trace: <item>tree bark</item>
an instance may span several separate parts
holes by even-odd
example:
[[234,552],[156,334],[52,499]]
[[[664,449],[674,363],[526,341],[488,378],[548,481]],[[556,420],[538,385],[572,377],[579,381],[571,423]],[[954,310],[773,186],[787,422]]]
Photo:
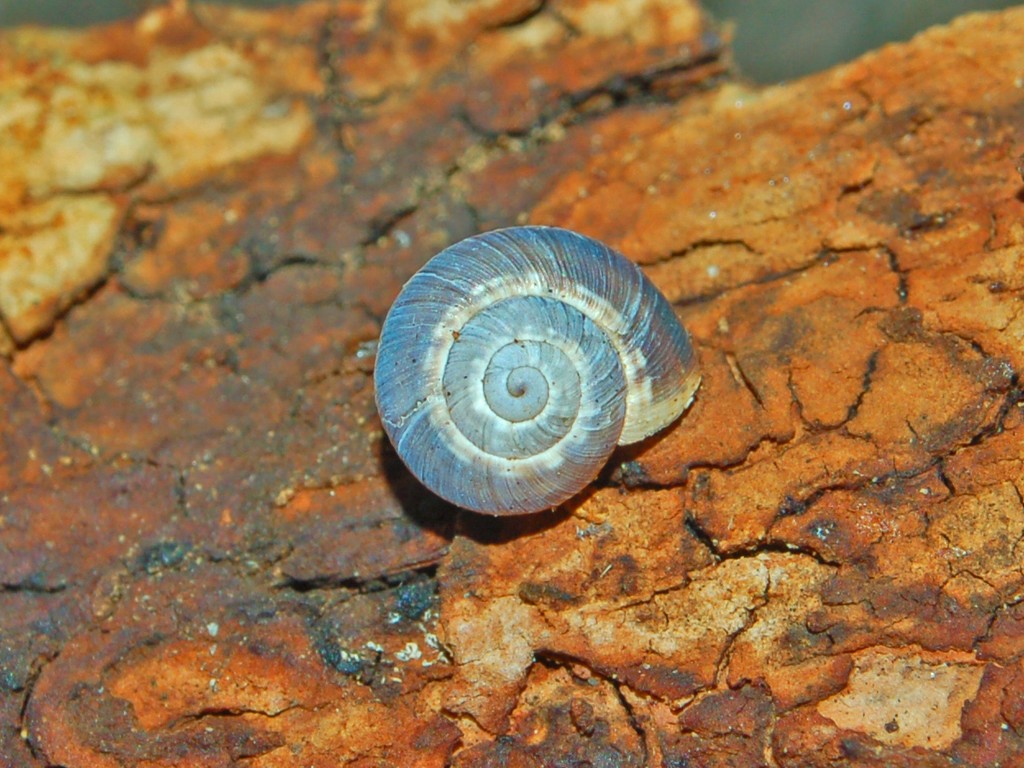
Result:
[[[174,2],[129,22],[77,33],[23,29],[0,33],[0,559],[0,766],[570,765],[863,766],[1013,765],[1024,752],[1024,392],[1024,191],[1017,168],[1024,115],[1024,10],[968,17],[808,79],[766,89],[745,84],[729,67],[728,36],[692,4],[673,0],[516,0],[365,3],[343,0],[266,13]],[[704,379],[693,408],[673,427],[635,447],[620,449],[595,485],[554,513],[498,520],[458,511],[420,489],[385,442],[372,400],[373,349],[383,316],[404,281],[439,248],[478,231],[525,221],[568,227],[607,242],[638,262],[674,304],[696,341]]]

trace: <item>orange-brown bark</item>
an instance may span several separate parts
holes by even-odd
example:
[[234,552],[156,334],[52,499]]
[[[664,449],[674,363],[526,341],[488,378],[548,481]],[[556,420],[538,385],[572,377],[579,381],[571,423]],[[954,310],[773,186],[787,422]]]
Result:
[[[1024,751],[1024,544],[1024,191],[1016,167],[1024,121],[1024,11],[970,17],[798,83],[755,89],[731,75],[721,32],[690,3],[514,0],[366,3],[344,0],[267,13],[173,3],[132,22],[80,33],[17,30],[0,34],[0,545],[0,766],[420,765],[1012,765]],[[698,346],[705,379],[690,413],[664,433],[618,453],[595,487],[554,513],[498,521],[454,510],[417,487],[384,440],[372,403],[373,339],[401,283],[438,249],[474,231],[525,221],[570,227],[605,240],[639,262],[675,305]]]

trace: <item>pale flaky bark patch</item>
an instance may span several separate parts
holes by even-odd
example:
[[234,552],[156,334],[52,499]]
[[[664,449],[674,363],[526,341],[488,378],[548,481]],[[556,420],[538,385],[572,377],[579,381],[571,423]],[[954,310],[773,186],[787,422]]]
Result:
[[854,665],[847,688],[841,693],[822,701],[817,710],[841,727],[865,733],[881,743],[938,750],[950,747],[961,735],[960,722],[964,705],[977,694],[984,666],[959,654],[902,653],[883,648],[872,648],[855,655]]
[[[271,81],[258,54],[215,41],[184,52],[155,45],[142,61],[63,61],[45,46],[45,33],[13,31],[0,38],[0,50],[23,51],[30,57],[0,70],[0,242],[0,315],[13,339],[21,344],[46,331],[60,312],[105,275],[115,233],[131,193],[166,195],[196,184],[227,167],[266,155],[291,153],[310,133],[311,114],[299,95]],[[163,27],[176,19],[163,9],[138,21],[137,34],[157,39]]]

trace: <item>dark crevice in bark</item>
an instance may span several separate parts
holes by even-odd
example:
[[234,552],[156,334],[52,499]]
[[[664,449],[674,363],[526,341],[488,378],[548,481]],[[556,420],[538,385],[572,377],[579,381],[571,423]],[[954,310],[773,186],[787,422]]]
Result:
[[861,192],[872,186],[874,182],[874,174],[872,171],[872,175],[865,179],[851,184],[846,184],[841,187],[837,199],[841,200],[844,197],[856,194]]
[[549,3],[548,0],[539,0],[534,7],[525,6],[518,14],[491,25],[485,25],[482,31],[490,32],[513,29],[524,25],[536,17],[548,10]]
[[877,367],[880,350],[877,349],[872,352],[868,358],[865,370],[862,376],[862,386],[854,401],[849,407],[843,424],[846,424],[854,420],[857,415],[865,397],[870,390],[873,377]]
[[968,445],[975,446],[980,444],[989,438],[1004,433],[1006,420],[1012,410],[1024,406],[1024,390],[1018,374],[1013,372],[1010,382],[1010,386],[1004,399],[1000,406],[995,418],[991,424],[980,429],[969,441]]
[[419,198],[416,204],[400,208],[379,220],[368,222],[366,236],[360,241],[359,245],[364,247],[372,245],[382,238],[387,236],[403,221],[407,219],[415,213],[420,204],[424,202],[426,198],[416,196]]
[[733,292],[750,286],[770,284],[774,282],[785,280],[800,274],[820,265],[831,263],[833,256],[830,252],[820,252],[806,262],[788,269],[768,272],[752,279],[740,281],[726,287],[671,302],[674,307],[683,308],[701,304],[709,303]]
[[630,726],[636,735],[641,746],[641,750],[639,755],[640,765],[648,765],[650,759],[647,730],[644,726],[640,717],[626,696],[623,691],[624,685],[616,681],[609,681],[619,702],[626,714]]
[[[553,105],[540,111],[535,121],[496,132],[478,124],[464,108],[458,117],[476,135],[494,144],[501,139],[528,139],[542,134],[553,125],[577,126],[605,116],[618,109],[643,104],[675,104],[686,95],[680,92],[664,93],[658,89],[679,76],[693,75],[682,91],[706,90],[715,86],[728,72],[722,58],[724,43],[714,31],[704,33],[698,52],[689,52],[672,61],[635,73],[618,74],[589,88],[561,93],[553,101]],[[606,103],[599,107],[592,106],[603,98]]]
[[0,592],[7,593],[13,593],[47,595],[58,594],[63,592],[76,585],[66,583],[50,584],[42,583],[30,577],[28,579],[17,582],[0,583]]
[[897,294],[898,302],[901,306],[907,304],[909,295],[908,291],[907,272],[901,268],[898,257],[894,250],[888,247],[884,247],[883,250],[887,257],[890,269],[897,277]]
[[936,470],[937,478],[949,494],[951,498],[956,497],[958,493],[953,483],[947,474],[945,464],[945,457],[940,457],[934,465]]
[[18,716],[17,729],[19,733],[25,735],[24,741],[32,757],[48,768],[60,768],[60,766],[50,762],[45,754],[36,742],[28,722],[28,710],[38,681],[45,667],[57,659],[59,655],[59,650],[54,653],[37,657],[34,661],[24,688],[24,693]]
[[673,251],[662,258],[642,265],[648,267],[678,260],[682,260],[694,253],[710,248],[719,247],[738,246],[747,253],[753,255],[760,255],[760,253],[745,241],[737,238],[702,238],[689,243],[683,248]]
[[278,272],[289,268],[314,266],[321,267],[327,266],[314,257],[304,254],[286,254],[275,259],[269,264],[254,259],[250,261],[250,270],[247,281],[230,292],[242,295],[256,285],[265,283]]
[[319,591],[346,591],[357,594],[366,594],[386,591],[400,587],[414,580],[435,580],[438,563],[433,562],[407,568],[399,572],[367,578],[359,577],[344,577],[328,574],[305,578],[286,576],[272,586],[278,590],[295,592],[301,594]]
[[709,532],[704,529],[692,514],[686,514],[684,521],[684,527],[693,537],[711,553],[716,562],[720,562],[724,557],[719,547]]
[[915,214],[911,221],[908,222],[900,231],[901,236],[908,239],[916,236],[920,234],[941,229],[945,227],[953,217],[955,213],[954,211],[942,211],[925,214],[921,213]]
[[751,395],[761,409],[765,410],[765,403],[763,398],[737,358],[731,354],[727,354],[726,359],[730,369],[734,372],[734,377]]

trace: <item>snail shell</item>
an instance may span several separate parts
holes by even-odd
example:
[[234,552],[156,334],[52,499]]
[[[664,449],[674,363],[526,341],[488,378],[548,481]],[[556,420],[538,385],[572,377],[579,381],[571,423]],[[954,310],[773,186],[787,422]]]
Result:
[[388,436],[410,471],[434,493],[463,508],[490,514],[518,514],[554,508],[593,481],[617,444],[633,443],[669,425],[688,407],[701,380],[690,339],[665,298],[632,262],[602,243],[564,229],[530,226],[497,230],[463,240],[441,251],[407,282],[389,312],[382,329],[374,375],[377,407]]

